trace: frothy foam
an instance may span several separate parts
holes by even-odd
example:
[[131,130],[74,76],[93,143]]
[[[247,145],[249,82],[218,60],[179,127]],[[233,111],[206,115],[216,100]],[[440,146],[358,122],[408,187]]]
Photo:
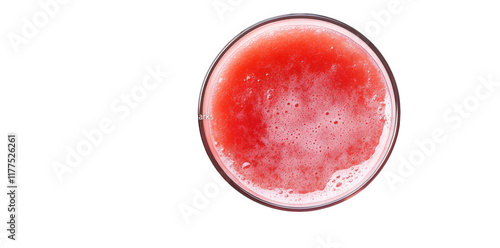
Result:
[[313,26],[293,26],[277,29],[261,35],[246,43],[224,61],[224,68],[216,77],[217,84],[212,89],[210,109],[215,118],[210,124],[215,149],[224,166],[236,180],[249,191],[270,201],[291,205],[301,205],[321,202],[347,194],[356,188],[369,177],[379,164],[388,142],[392,117],[392,103],[384,77],[373,59],[358,45],[348,38],[333,31]]

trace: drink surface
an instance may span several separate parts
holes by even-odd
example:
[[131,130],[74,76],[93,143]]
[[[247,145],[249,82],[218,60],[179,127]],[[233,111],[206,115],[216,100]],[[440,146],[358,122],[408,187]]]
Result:
[[219,156],[228,170],[244,185],[264,197],[280,202],[313,202],[330,198],[349,190],[365,178],[375,165],[387,142],[387,131],[391,121],[391,105],[389,90],[383,74],[368,52],[350,38],[333,30],[311,25],[297,25],[280,27],[259,35],[241,45],[229,58],[221,61],[222,65],[209,96],[209,108],[213,118],[210,122],[211,139]]

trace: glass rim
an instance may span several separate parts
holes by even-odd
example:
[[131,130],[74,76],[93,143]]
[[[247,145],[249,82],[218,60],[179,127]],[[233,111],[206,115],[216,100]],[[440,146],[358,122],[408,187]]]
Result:
[[305,13],[295,13],[272,17],[256,23],[245,29],[228,42],[216,57],[210,66],[208,71],[204,79],[199,98],[198,111],[198,115],[203,115],[204,101],[208,83],[216,66],[230,48],[239,40],[249,33],[261,27],[274,22],[292,19],[310,19],[328,22],[344,29],[361,39],[373,52],[377,56],[388,75],[394,98],[394,111],[390,113],[394,115],[394,128],[388,137],[388,147],[378,167],[355,187],[354,187],[344,195],[336,199],[331,200],[324,203],[311,206],[289,206],[282,204],[277,204],[261,198],[249,192],[236,183],[224,170],[215,157],[209,145],[205,129],[204,118],[198,120],[200,133],[205,150],[215,168],[229,185],[246,197],[258,203],[275,209],[296,212],[311,211],[326,208],[340,203],[349,199],[367,187],[375,178],[380,172],[387,162],[394,148],[399,131],[400,123],[400,102],[398,90],[394,76],[387,62],[380,52],[371,41],[358,31],[345,23],[329,17],[315,14]]

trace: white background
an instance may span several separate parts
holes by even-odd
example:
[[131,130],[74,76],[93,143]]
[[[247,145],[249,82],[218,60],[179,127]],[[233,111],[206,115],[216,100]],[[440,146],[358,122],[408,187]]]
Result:
[[[480,78],[500,82],[500,4],[493,1],[419,1],[401,0],[353,1],[225,1],[116,1],[70,0],[38,27],[38,33],[15,46],[9,40],[14,35],[22,35],[24,19],[43,18],[38,1],[0,1],[0,134],[3,138],[0,187],[6,187],[6,134],[15,131],[19,138],[18,151],[19,159],[18,232],[16,242],[6,239],[7,204],[5,192],[0,194],[0,246],[7,247],[379,247],[500,247],[500,193],[500,159],[500,87],[496,86],[490,91],[482,87],[480,92],[489,96],[477,101],[476,88],[481,87]],[[323,210],[301,213],[279,211],[254,203],[228,186],[222,187],[209,175],[215,171],[204,150],[198,131],[197,112],[198,96],[204,76],[212,61],[227,42],[245,28],[259,21],[276,15],[301,12],[321,14],[343,21],[368,36],[383,54],[394,72],[401,96],[402,116],[400,133],[393,155],[380,175],[362,192],[346,202]],[[53,167],[54,162],[65,163],[68,146],[71,150],[86,139],[82,132],[97,128],[104,119],[112,120],[114,129],[59,181]],[[147,91],[147,95],[126,118],[111,109],[112,104],[137,88],[148,74],[146,67],[157,67],[170,73],[156,89]],[[437,144],[424,158],[417,156],[422,151],[415,142],[430,138],[435,130],[445,132],[445,140]],[[211,189],[206,202],[193,205],[196,193]],[[463,117],[454,112],[454,106],[465,102],[469,108]],[[402,160],[416,155],[417,159],[401,174]],[[391,187],[387,175],[397,175],[401,181]],[[219,14],[214,7],[214,2],[230,8]],[[192,207],[197,214],[183,215],[180,210]],[[381,13],[391,13],[381,21],[376,18]]]

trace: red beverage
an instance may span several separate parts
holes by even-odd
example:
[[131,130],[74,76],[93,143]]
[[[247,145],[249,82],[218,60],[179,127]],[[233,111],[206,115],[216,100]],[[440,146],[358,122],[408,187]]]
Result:
[[224,178],[238,190],[252,199],[269,206],[289,210],[310,210],[332,205],[346,199],[367,185],[379,171],[387,159],[396,137],[399,121],[399,102],[393,77],[385,61],[372,44],[350,27],[332,19],[313,15],[289,15],[276,18],[257,24],[243,32],[226,47],[212,66],[207,76],[200,101],[200,128],[206,149],[214,164]]

